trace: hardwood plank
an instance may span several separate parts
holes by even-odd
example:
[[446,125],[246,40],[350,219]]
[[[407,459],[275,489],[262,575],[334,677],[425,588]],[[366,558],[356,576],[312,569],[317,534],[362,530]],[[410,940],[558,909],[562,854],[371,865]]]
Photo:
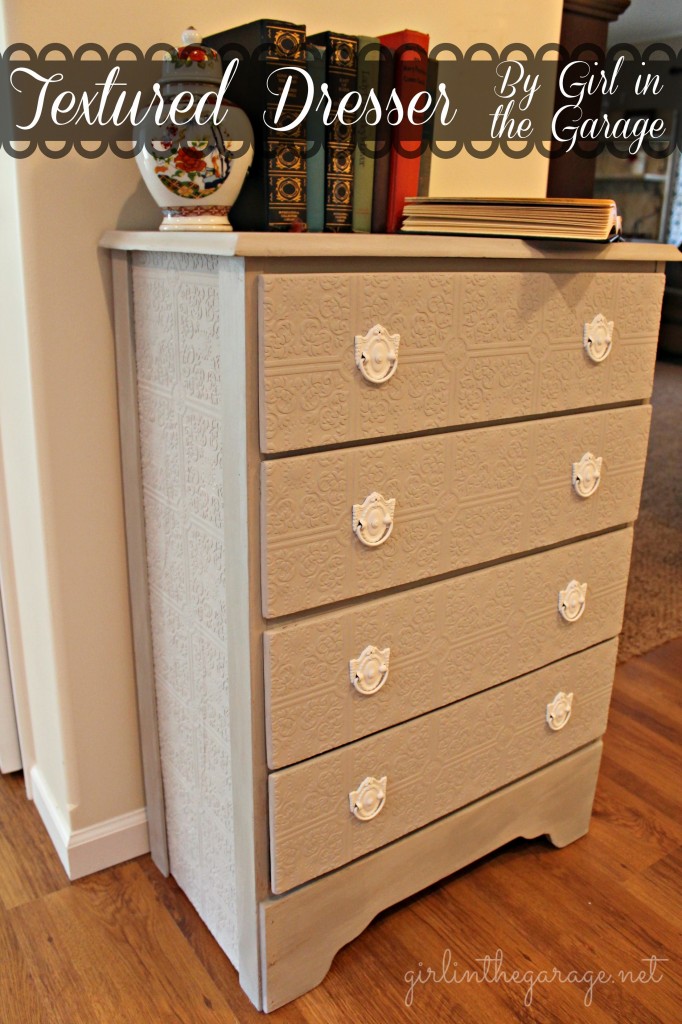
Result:
[[358,996],[364,992],[366,997],[362,1001],[362,1020],[368,1024],[382,1024],[414,1020],[414,1015],[403,1005],[406,987],[395,965],[400,961],[401,944],[398,936],[383,933],[380,923],[372,928],[361,940],[362,949],[359,957],[353,955],[353,946],[347,947],[338,954],[324,985],[318,987],[296,1001],[294,1005],[301,1005],[309,1024],[340,1024],[358,1019]]
[[[538,971],[552,965],[546,955],[518,932],[514,922],[501,917],[496,907],[479,899],[472,902],[469,879],[470,869],[466,869],[446,882],[386,913],[371,927],[375,936],[385,928],[385,951],[381,965],[384,976],[400,983],[400,1004],[387,1019],[401,1021],[453,1019],[459,1021],[501,1021],[526,1019],[525,1012],[534,1020],[577,1019],[580,999],[575,993],[556,991],[551,1016],[535,998],[529,1010],[524,1009],[525,987],[519,983],[483,979],[484,958],[491,958],[491,975],[496,951],[501,948],[504,952],[500,970]],[[499,853],[477,862],[474,871],[484,870],[487,863],[494,864]],[[412,989],[413,1005],[405,1006],[405,1000],[410,992],[412,978],[416,979]],[[458,906],[454,912],[448,895],[452,890]],[[599,1024],[607,1019],[597,1013],[593,1019]],[[374,942],[371,949],[376,958],[378,945]]]
[[73,883],[68,889],[14,909],[11,919],[25,958],[38,980],[41,993],[52,1006],[59,1007],[65,1021],[92,1024],[138,1024],[143,1021],[207,1024],[218,1019],[226,1024],[238,1021],[220,990],[193,955],[187,941],[157,899],[144,873],[134,861]]
[[[264,1019],[262,1014],[256,1010],[239,984],[238,973],[223,953],[183,892],[172,877],[166,879],[161,876],[150,859],[144,856],[137,861],[140,870],[144,872],[158,899],[183,935],[194,955],[216,985],[220,988],[229,1004],[230,1008],[241,1024],[251,1024]],[[301,1000],[269,1016],[267,1020],[286,1020],[288,1024],[306,1024],[308,1019],[299,1008]]]
[[627,663],[622,667],[621,684],[612,706],[615,711],[623,714],[635,721],[664,736],[674,744],[679,736],[682,728],[682,687],[678,684],[682,677],[682,664],[671,670],[659,665],[654,661],[641,664],[637,661]]
[[662,773],[647,776],[641,772],[639,760],[643,755],[642,750],[635,750],[636,758],[629,758],[627,749],[613,749],[614,744],[607,744],[602,760],[600,780],[597,790],[597,801],[609,799],[601,787],[606,787],[610,779],[636,793],[650,806],[655,807],[673,821],[680,815],[679,797],[672,779]]
[[[664,920],[626,892],[612,877],[607,864],[602,861],[594,862],[589,854],[589,842],[585,840],[555,855],[538,845],[524,849],[520,858],[500,860],[494,873],[479,872],[472,875],[473,890],[483,893],[501,918],[514,920],[536,947],[551,948],[555,965],[563,972],[575,970],[582,976],[589,972],[603,971],[614,978],[613,982],[596,986],[590,1016],[595,1006],[603,1007],[614,1020],[669,1022],[676,1019],[682,1000],[682,981],[675,951],[679,948],[680,930],[674,922]],[[653,955],[669,958],[661,967],[662,981],[656,985],[634,984],[620,979],[620,971],[638,973],[644,966],[642,960]],[[562,921],[561,929],[556,928],[557,919]],[[584,992],[585,984],[576,986]],[[581,850],[585,860],[579,861]]]
[[644,872],[626,880],[625,886],[629,892],[640,898],[661,916],[666,919],[672,918],[678,922],[682,921],[682,893],[680,887],[680,879],[682,875],[682,845],[670,854],[658,861]]
[[671,851],[682,841],[682,836],[679,821],[669,818],[656,807],[651,805],[637,794],[629,791],[612,778],[598,791],[593,812],[590,834],[594,852],[598,856],[603,850],[603,862],[608,864],[619,848],[627,851],[630,869],[644,870]]
[[[632,692],[625,691],[621,692],[613,709],[617,713],[623,714],[674,744],[679,736],[682,725],[682,694],[677,698],[669,694],[670,684],[665,678],[660,678],[660,687],[651,685],[638,691],[633,688]],[[653,670],[649,678],[653,684],[656,680],[656,676]]]
[[634,660],[625,667],[655,667],[661,670],[672,681],[679,681],[682,676],[682,639],[677,639],[663,645]]
[[34,805],[27,800],[22,773],[0,776],[0,905],[8,909],[68,887],[69,881]]
[[51,1024],[54,1020],[41,998],[34,975],[29,968],[10,923],[7,913],[0,908],[0,1020],[9,1024]]
[[[680,757],[675,747],[670,744],[666,747],[656,734],[646,729],[637,731],[634,723],[626,717],[619,717],[612,714],[606,735],[607,756],[615,762],[632,768],[643,777],[662,785],[662,789],[669,789],[670,782],[679,777],[680,765]],[[652,771],[651,759],[655,755],[657,772]],[[609,743],[609,738],[613,739],[617,734],[617,739]]]
[[[443,946],[452,950],[453,961],[457,961],[461,969],[483,971],[483,962],[487,956],[493,962],[499,959],[500,981],[476,984],[471,982],[461,985],[469,1003],[481,1002],[481,1012],[487,1007],[492,1019],[495,1003],[500,1004],[497,1019],[514,1020],[526,1014],[536,1021],[577,1020],[585,1011],[584,1002],[587,985],[533,982],[545,972],[551,977],[554,967],[567,971],[573,965],[567,955],[557,955],[552,919],[532,906],[522,907],[514,913],[507,913],[497,894],[497,881],[501,867],[506,864],[512,873],[525,870],[529,845],[515,843],[454,880],[423,903],[415,903],[412,909],[419,920],[428,923],[439,933]],[[597,1024],[605,1024],[610,1018],[599,1005],[591,1005],[589,1018]],[[540,907],[544,910],[552,895],[537,885],[534,891]],[[515,971],[519,972],[518,981],[508,980]]]

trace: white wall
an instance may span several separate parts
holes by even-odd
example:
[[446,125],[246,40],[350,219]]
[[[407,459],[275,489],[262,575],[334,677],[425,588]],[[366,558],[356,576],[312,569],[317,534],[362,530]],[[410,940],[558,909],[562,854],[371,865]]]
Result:
[[[97,251],[97,241],[107,227],[155,229],[160,219],[131,162],[114,158],[49,160],[37,154],[17,163],[0,153],[0,243],[4,260],[0,281],[3,329],[0,345],[0,434],[3,446],[14,584],[12,593],[25,668],[22,692],[30,712],[33,760],[67,833],[134,811],[143,804],[127,595],[107,258]],[[498,46],[521,40],[535,47],[558,38],[562,0],[487,0],[474,4],[415,5],[387,0],[353,0],[341,6],[304,0],[273,0],[260,6],[243,0],[228,4],[189,8],[175,0],[100,4],[47,0],[2,0],[7,42],[26,42],[37,48],[56,40],[72,47],[91,40],[109,46],[128,40],[144,47],[157,41],[175,42],[191,18],[205,34],[261,16],[306,23],[311,31],[326,29],[377,34],[409,26],[430,32],[432,42],[452,41],[463,47],[483,40]],[[547,167],[541,159],[477,161],[457,157],[452,191],[495,194],[505,191],[544,195]]]

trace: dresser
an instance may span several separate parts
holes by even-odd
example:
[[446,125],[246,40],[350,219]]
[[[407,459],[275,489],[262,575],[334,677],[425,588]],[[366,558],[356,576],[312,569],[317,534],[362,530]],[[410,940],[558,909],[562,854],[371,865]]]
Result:
[[514,838],[546,835],[560,848],[587,833],[606,724],[646,453],[665,260],[678,256],[672,247],[635,244],[596,246],[494,239],[323,235],[213,235],[108,232],[101,244],[111,252],[127,541],[141,729],[152,853],[160,868],[173,874],[235,967],[254,1005],[271,1011],[322,982],[337,950],[360,933],[377,913]]

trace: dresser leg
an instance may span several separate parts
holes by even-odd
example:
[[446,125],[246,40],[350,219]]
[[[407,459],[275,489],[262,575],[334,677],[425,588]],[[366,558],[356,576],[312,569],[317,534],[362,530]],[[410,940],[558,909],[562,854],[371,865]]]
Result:
[[314,988],[325,978],[337,951],[363,931],[380,911],[406,898],[516,838],[548,835],[555,846],[563,846],[587,833],[603,744],[601,739],[377,851],[280,896],[271,897],[260,904],[260,935],[263,971],[262,1007],[269,1012]]
[[590,799],[589,804],[589,810],[584,810],[580,813],[574,814],[570,819],[558,823],[549,830],[547,834],[549,839],[553,846],[560,848],[565,847],[588,833],[590,823],[592,802]]

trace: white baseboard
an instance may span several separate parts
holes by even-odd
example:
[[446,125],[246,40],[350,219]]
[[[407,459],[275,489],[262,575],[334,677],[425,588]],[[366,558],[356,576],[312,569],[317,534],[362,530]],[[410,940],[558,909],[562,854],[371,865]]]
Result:
[[38,768],[34,765],[31,770],[32,794],[33,800],[69,878],[73,880],[133,858],[150,851],[146,812],[144,808],[101,822],[96,825],[81,829],[71,830],[54,800]]

